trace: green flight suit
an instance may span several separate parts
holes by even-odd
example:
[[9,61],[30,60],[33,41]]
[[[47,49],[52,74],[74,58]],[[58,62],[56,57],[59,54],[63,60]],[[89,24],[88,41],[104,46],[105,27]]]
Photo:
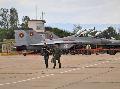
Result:
[[46,67],[47,69],[48,67],[48,63],[49,55],[49,51],[47,50],[49,50],[48,46],[43,46],[42,50],[43,48],[43,54]]
[[56,60],[58,60],[59,66],[59,68],[61,68],[61,64],[60,60],[61,54],[61,50],[58,48],[54,48],[53,53],[53,59],[54,67],[52,68],[55,68],[56,64]]

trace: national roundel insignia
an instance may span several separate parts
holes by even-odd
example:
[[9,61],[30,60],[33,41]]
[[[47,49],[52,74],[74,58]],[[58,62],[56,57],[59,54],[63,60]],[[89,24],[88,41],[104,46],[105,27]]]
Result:
[[33,32],[30,32],[30,36],[33,36]]
[[51,33],[50,38],[51,39],[53,39],[53,35]]
[[25,35],[21,32],[19,35],[19,37],[23,38],[24,36]]

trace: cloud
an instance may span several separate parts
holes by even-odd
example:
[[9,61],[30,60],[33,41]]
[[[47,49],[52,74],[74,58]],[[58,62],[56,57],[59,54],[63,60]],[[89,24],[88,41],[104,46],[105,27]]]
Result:
[[5,7],[3,8],[8,8],[15,7],[18,11],[20,19],[22,18],[22,16],[26,15],[33,19],[34,17],[34,20],[36,15],[35,10],[35,6],[37,6],[37,11],[38,15],[37,15],[39,19],[41,16],[41,12],[44,11],[45,13],[44,17],[45,17],[48,23],[72,23],[76,24],[77,22],[78,24],[85,23],[83,24],[90,23],[109,23],[113,24],[116,23],[120,23],[120,7],[119,5],[120,1],[118,0],[111,0],[113,1],[105,0],[58,0],[60,1],[56,0],[0,0],[0,8]]

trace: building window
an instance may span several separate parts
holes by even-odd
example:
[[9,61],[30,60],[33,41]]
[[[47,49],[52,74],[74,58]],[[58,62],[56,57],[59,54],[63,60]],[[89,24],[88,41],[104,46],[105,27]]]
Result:
[[39,23],[36,24],[36,29],[39,30],[43,30],[43,24]]
[[35,29],[40,30],[40,26],[36,26],[38,27]]

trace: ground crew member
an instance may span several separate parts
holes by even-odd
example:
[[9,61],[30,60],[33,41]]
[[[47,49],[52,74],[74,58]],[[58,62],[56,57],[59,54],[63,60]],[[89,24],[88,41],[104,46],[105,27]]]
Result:
[[56,64],[56,60],[58,60],[59,66],[59,68],[61,68],[61,64],[60,59],[61,55],[61,51],[58,44],[56,44],[54,49],[53,50],[53,61],[54,65],[53,68],[55,69]]
[[45,62],[46,68],[48,68],[48,64],[49,54],[49,48],[45,42],[44,45],[42,49],[43,51],[44,60]]

